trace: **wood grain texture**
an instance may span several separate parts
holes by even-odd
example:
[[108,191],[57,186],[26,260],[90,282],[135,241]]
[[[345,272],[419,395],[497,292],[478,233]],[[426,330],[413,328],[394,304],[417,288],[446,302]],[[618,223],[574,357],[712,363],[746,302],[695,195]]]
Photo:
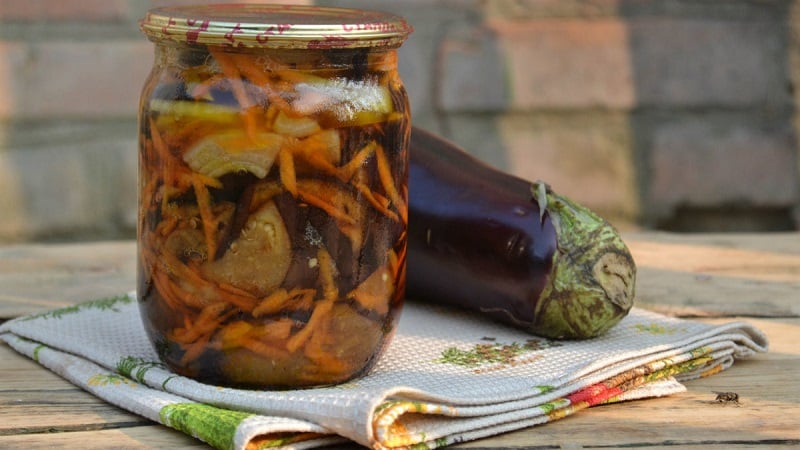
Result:
[[[800,232],[771,235],[681,235],[643,232],[626,237],[639,267],[637,306],[712,323],[746,320],[760,328],[770,339],[770,352],[737,362],[731,369],[711,377],[687,382],[687,392],[667,397],[595,407],[553,423],[453,446],[472,449],[555,448],[759,448],[800,446],[800,376],[800,267]],[[60,448],[102,449],[109,448],[210,448],[199,441],[102,402],[6,346],[0,344],[0,448],[19,449]],[[105,295],[112,295],[131,290],[135,282],[135,245],[131,242],[0,247],[0,318],[10,318]],[[715,402],[718,391],[738,393],[740,405]]]
[[130,241],[72,244],[42,245],[19,245],[0,247],[0,318],[9,318],[69,305],[81,301],[123,293],[135,289],[135,243]]

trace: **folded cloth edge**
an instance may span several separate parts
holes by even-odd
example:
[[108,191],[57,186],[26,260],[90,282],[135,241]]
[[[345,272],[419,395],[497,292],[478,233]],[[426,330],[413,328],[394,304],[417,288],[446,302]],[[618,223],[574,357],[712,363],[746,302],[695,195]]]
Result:
[[[759,330],[743,322],[732,322],[716,326],[703,335],[708,338],[714,337],[719,340],[729,339],[747,340],[748,342],[741,346],[733,348],[744,349],[733,357],[747,356],[759,351],[766,351],[769,346],[765,335]],[[390,400],[391,395],[396,395],[402,392],[418,391],[412,388],[397,387],[387,390],[384,397],[372,399],[372,406],[369,410],[373,412],[370,418],[381,405]],[[51,367],[46,365],[40,360],[39,355],[43,350],[44,345],[33,342],[35,348],[29,349],[28,356],[57,373],[63,376],[58,370],[64,370],[57,367]],[[10,343],[15,336],[20,343],[26,337],[8,333],[0,335],[0,337],[21,353],[26,354]],[[375,429],[373,425],[374,420],[369,420],[364,424],[368,428],[365,433],[372,444],[376,441],[374,433]],[[7,322],[0,327],[0,332],[9,332],[12,324],[18,320],[23,320],[37,315],[23,317]],[[71,382],[96,395],[103,398],[92,390],[90,386],[77,380],[68,378]],[[133,412],[163,424],[163,420],[153,419],[152,414],[146,414],[142,412],[133,410]],[[317,431],[331,432],[331,430],[321,427]],[[81,357],[86,361],[95,364],[90,358]],[[109,370],[113,371],[113,367],[103,367],[103,370]],[[698,336],[694,336],[692,341],[697,342]],[[741,333],[734,332],[737,328],[741,329]],[[170,393],[161,390],[165,395]],[[622,367],[614,368],[619,371]],[[723,333],[727,330],[731,333]],[[61,352],[66,355],[70,353]],[[185,400],[182,396],[178,398]],[[45,350],[43,354],[48,354]],[[637,362],[641,363],[641,359]],[[111,403],[118,404],[112,401]]]

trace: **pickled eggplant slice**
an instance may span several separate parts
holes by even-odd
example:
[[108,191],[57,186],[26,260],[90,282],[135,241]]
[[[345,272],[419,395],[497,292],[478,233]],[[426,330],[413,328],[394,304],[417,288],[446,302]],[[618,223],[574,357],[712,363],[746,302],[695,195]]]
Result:
[[259,178],[264,178],[272,166],[279,151],[287,139],[279,134],[264,132],[251,137],[241,131],[232,131],[226,133],[209,136],[199,142],[184,154],[183,159],[195,172],[214,178],[218,178],[228,173],[249,172]]
[[[381,323],[372,320],[360,314],[352,308],[343,304],[336,304],[330,312],[329,318],[318,326],[311,335],[304,347],[304,355],[315,364],[314,370],[325,379],[332,378],[348,379],[358,367],[363,367],[368,369],[375,354],[373,350],[381,341],[384,337]],[[314,372],[308,370],[305,374],[313,379]]]
[[192,101],[174,100],[153,99],[148,102],[149,110],[158,114],[171,122],[195,120],[204,120],[216,123],[231,123],[239,120],[240,115],[238,107],[213,103]]
[[281,285],[292,259],[290,237],[280,214],[274,202],[268,201],[248,218],[238,237],[231,244],[223,256],[215,261],[204,264],[201,268],[202,274],[207,278],[218,283],[226,283],[259,296],[265,296]]

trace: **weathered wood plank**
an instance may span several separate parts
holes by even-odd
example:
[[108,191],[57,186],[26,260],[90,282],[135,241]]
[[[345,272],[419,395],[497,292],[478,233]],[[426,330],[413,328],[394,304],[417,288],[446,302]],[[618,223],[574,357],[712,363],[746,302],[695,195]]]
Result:
[[626,240],[638,265],[637,290],[637,305],[670,315],[691,316],[729,316],[800,317],[800,246],[800,233],[744,235],[711,234],[705,235],[679,235],[663,233],[647,233],[640,235],[631,235]]
[[643,232],[633,232],[624,234],[626,242],[651,242],[674,245],[700,245],[731,249],[752,250],[756,251],[800,256],[800,232],[750,233],[678,233],[645,231]]
[[[672,315],[709,316],[751,315],[771,317],[800,316],[800,254],[800,233],[679,235],[667,233],[636,233],[625,236],[639,267],[637,282],[637,305]],[[53,245],[20,245],[0,248],[0,318],[7,318],[67,305],[83,300],[127,292],[135,286],[135,243],[128,241]]]
[[51,430],[83,430],[121,427],[149,423],[149,421],[110,404],[89,394],[31,360],[17,353],[7,345],[0,345],[0,373],[2,373],[2,383],[0,387],[0,435],[42,433]]
[[135,288],[135,243],[131,241],[90,243],[47,245],[33,244],[0,247],[0,318],[9,318],[69,305],[84,300],[120,294]]
[[0,448],[7,449],[33,450],[54,448],[94,450],[121,449],[139,450],[150,449],[170,449],[174,450],[195,449],[201,449],[206,450],[212,448],[207,445],[178,431],[156,425],[139,425],[130,427],[106,430],[21,434],[5,436],[0,435]]

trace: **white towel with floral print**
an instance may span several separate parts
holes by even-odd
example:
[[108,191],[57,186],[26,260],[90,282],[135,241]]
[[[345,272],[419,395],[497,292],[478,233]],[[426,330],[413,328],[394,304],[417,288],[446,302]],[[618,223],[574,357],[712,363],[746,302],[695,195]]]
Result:
[[0,337],[15,349],[104,400],[142,416],[192,435],[222,450],[266,447],[305,448],[326,445],[345,439],[376,448],[433,448],[550,422],[596,404],[659,396],[683,391],[680,381],[714,374],[731,366],[735,359],[767,351],[767,339],[761,331],[746,323],[736,322],[717,326],[667,317],[636,308],[606,335],[592,340],[561,342],[538,338],[466,313],[408,301],[390,347],[370,374],[355,381],[333,387],[285,391],[248,391],[206,385],[171,373],[160,364],[141,323],[134,294],[80,304],[13,320],[0,326]]

